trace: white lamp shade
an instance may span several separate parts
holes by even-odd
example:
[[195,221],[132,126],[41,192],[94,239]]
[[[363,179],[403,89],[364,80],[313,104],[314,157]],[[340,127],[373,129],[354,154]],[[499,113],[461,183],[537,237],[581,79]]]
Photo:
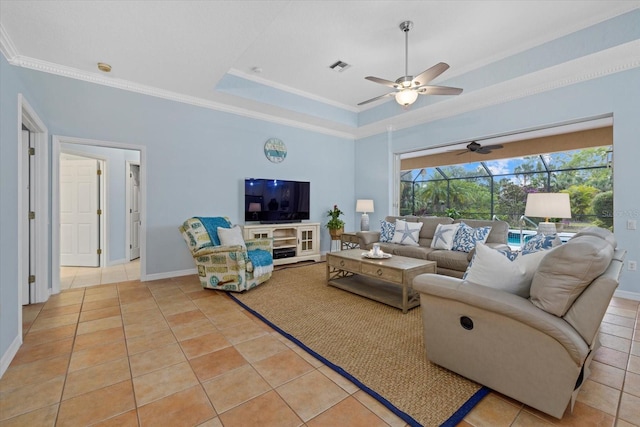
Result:
[[411,105],[417,100],[418,96],[418,92],[412,89],[403,89],[395,94],[395,98],[398,104],[405,106]]
[[367,213],[369,213],[374,212],[374,204],[373,200],[367,199],[358,199],[356,205],[356,212]]
[[525,212],[525,216],[544,218],[571,218],[571,211],[569,193],[530,193],[527,197]]

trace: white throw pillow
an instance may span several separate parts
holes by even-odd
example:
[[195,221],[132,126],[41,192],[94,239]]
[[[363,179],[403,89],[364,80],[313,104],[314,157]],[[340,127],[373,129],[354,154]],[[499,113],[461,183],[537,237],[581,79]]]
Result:
[[403,245],[419,246],[419,233],[422,227],[423,223],[421,222],[415,223],[411,222],[407,222],[403,220],[396,220],[395,230],[394,235],[391,242]]
[[440,249],[451,250],[456,233],[459,227],[458,223],[454,224],[438,224],[435,231],[431,244],[431,248]]
[[542,259],[549,251],[541,251],[524,254],[505,249],[501,250],[494,249],[482,243],[477,243],[474,256],[464,276],[465,280],[518,295],[524,298],[529,298],[532,279]]
[[217,228],[218,236],[220,240],[222,246],[230,246],[241,245],[246,250],[246,246],[243,238],[241,228],[237,225],[235,225],[231,228],[225,228],[219,227]]

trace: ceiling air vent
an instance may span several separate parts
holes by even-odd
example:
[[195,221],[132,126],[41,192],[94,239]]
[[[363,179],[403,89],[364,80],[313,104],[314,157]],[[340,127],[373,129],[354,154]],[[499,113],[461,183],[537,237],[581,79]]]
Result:
[[350,65],[342,61],[338,60],[330,66],[331,69],[338,72],[341,72],[350,67]]

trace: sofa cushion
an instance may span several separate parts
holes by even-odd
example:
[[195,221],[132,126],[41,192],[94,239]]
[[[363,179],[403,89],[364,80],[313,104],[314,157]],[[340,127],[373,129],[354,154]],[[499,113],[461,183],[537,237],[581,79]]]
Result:
[[464,272],[469,264],[467,257],[467,253],[445,250],[434,250],[428,254],[426,259],[437,262],[437,267],[439,268]]
[[562,242],[556,233],[547,235],[543,234],[537,234],[527,240],[521,249],[523,253],[527,253],[550,249],[554,247],[559,246]]
[[421,228],[423,224],[418,222],[419,223],[413,223],[407,222],[403,220],[396,220],[395,230],[392,242],[397,244],[418,246],[419,234]]
[[394,246],[392,254],[397,255],[404,256],[418,259],[422,259],[427,260],[429,255],[434,249],[428,247],[420,246],[398,245]]
[[583,235],[575,236],[566,243],[547,251],[534,275],[531,286],[531,302],[543,310],[560,317],[564,316],[573,303],[590,283],[604,272],[613,257],[614,249],[609,241],[594,235],[585,234]]
[[436,249],[440,249],[451,250],[454,240],[457,231],[459,227],[459,224],[438,224],[433,235],[430,247]]
[[381,228],[379,242],[389,242],[392,240],[395,230],[395,221],[391,222],[384,220],[380,220],[380,226]]
[[505,249],[497,250],[480,243],[476,245],[475,254],[462,278],[471,282],[501,290],[518,295],[524,298],[529,298],[532,279],[542,259],[547,254],[543,251],[539,251],[524,253]]
[[452,249],[453,251],[470,252],[475,247],[476,243],[484,243],[486,240],[491,230],[491,226],[473,228],[463,222],[459,222],[460,225],[457,231],[453,242]]

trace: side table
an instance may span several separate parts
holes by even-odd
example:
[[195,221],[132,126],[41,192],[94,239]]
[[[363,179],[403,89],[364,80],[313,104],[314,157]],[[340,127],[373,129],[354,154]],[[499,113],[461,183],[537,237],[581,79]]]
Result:
[[341,241],[341,250],[345,250],[350,249],[359,248],[359,239],[355,232],[343,232],[340,239]]

